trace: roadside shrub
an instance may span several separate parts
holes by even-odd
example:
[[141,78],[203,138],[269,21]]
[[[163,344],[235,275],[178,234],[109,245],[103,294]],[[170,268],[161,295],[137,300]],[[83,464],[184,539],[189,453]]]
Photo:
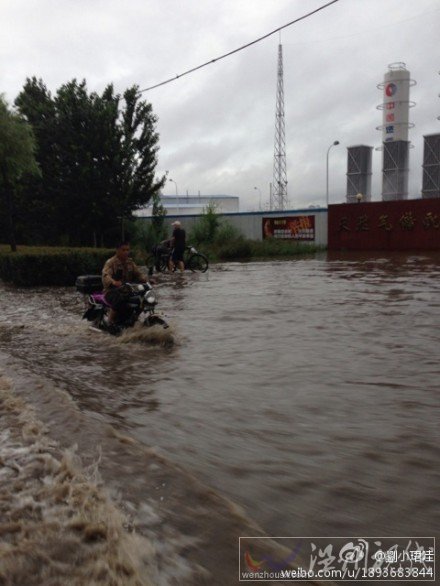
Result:
[[135,256],[135,261],[139,264],[145,264],[146,259],[151,253],[152,247],[161,241],[167,239],[167,227],[153,222],[149,223],[140,220],[136,220],[128,224],[128,229],[130,237],[130,241],[133,252]]
[[20,286],[37,286],[42,285],[73,286],[78,275],[85,274],[99,274],[106,260],[115,253],[113,249],[75,248],[27,247],[19,247],[18,251],[14,253],[0,251],[0,278],[5,281]]
[[252,241],[252,256],[263,257],[272,257],[283,256],[288,257],[292,255],[304,254],[308,254],[312,252],[316,252],[318,249],[315,245],[302,242],[289,241],[271,238],[261,241]]
[[216,205],[211,203],[204,208],[203,213],[198,221],[193,227],[189,235],[189,241],[193,242],[197,245],[209,243],[208,244],[213,243],[216,237],[217,232],[220,225],[220,221]]
[[144,262],[151,252],[152,247],[162,241],[168,238],[168,228],[165,223],[167,212],[161,202],[161,193],[155,192],[152,197],[152,212],[151,221],[148,223],[139,218],[134,217],[126,223],[132,247],[136,252],[138,260],[141,258]]
[[238,229],[227,221],[222,221],[216,233],[214,243],[217,245],[221,246],[229,242],[234,241],[239,239],[243,239],[243,237],[239,229]]
[[298,255],[310,255],[325,249],[325,247],[316,246],[313,243],[309,244],[298,242],[285,241],[273,239],[261,241],[250,240],[240,237],[229,240],[225,240],[222,245],[219,243],[214,246],[209,246],[208,250],[203,249],[204,254],[209,253],[212,258],[222,260],[229,261],[255,259],[286,258],[291,258]]
[[252,249],[251,242],[242,238],[238,238],[230,241],[219,247],[218,252],[218,257],[222,260],[243,260],[251,258],[252,254]]

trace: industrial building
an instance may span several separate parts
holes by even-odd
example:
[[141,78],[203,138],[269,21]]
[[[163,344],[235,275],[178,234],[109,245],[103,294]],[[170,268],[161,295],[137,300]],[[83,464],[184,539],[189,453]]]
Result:
[[[203,213],[207,206],[214,205],[218,213],[228,213],[239,212],[239,196],[221,195],[210,196],[206,195],[161,195],[161,202],[166,211],[168,216],[176,216],[199,215]],[[137,211],[136,215],[142,217],[147,217],[152,215],[152,201],[148,206]]]

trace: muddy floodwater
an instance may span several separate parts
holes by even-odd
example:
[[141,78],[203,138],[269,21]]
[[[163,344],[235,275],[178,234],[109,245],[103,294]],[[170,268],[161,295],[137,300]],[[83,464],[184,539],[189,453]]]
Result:
[[[81,320],[82,298],[73,288],[18,289],[0,284],[0,352],[2,369],[18,395],[35,409],[61,447],[76,445],[85,465],[98,460],[101,449],[113,455],[102,467],[103,487],[131,517],[138,530],[158,544],[174,535],[181,550],[185,537],[197,539],[210,528],[212,536],[203,543],[212,558],[221,557],[229,536],[226,529],[212,530],[212,524],[228,521],[223,513],[209,521],[209,509],[225,498],[232,516],[237,504],[244,523],[256,524],[269,536],[433,536],[439,526],[440,253],[385,255],[321,255],[289,261],[215,265],[205,275],[158,276],[159,307],[170,322],[175,345],[165,347],[136,339],[121,341],[93,331]],[[155,515],[170,496],[164,487],[180,474],[198,489],[175,495],[175,509],[197,510],[199,501],[205,502],[205,512],[196,529],[171,516],[155,527]],[[153,485],[138,454],[145,448],[167,472],[167,480]],[[188,578],[192,569],[176,563],[161,578],[164,585],[180,574],[180,583],[197,584],[196,578]],[[140,522],[141,513],[148,504],[149,517]],[[205,578],[207,583],[234,583]]]

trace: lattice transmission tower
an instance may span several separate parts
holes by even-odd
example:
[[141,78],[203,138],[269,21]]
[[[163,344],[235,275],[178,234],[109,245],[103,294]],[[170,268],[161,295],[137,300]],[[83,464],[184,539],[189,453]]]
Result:
[[283,210],[288,208],[287,186],[286,157],[285,142],[285,127],[284,104],[283,62],[282,45],[278,44],[277,88],[276,107],[275,130],[274,160],[273,173],[273,181],[270,204],[270,208],[276,210]]

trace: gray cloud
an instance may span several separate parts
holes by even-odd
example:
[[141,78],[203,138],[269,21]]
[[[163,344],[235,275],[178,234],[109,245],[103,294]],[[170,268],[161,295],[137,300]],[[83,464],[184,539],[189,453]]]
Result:
[[[331,201],[343,201],[345,192],[346,147],[355,144],[380,145],[381,113],[375,109],[382,97],[377,87],[389,62],[404,61],[417,81],[410,97],[418,103],[410,115],[416,126],[409,134],[412,141],[410,189],[414,196],[420,193],[423,135],[440,131],[439,64],[437,52],[440,11],[436,0],[342,0],[331,8],[282,32],[285,78],[286,145],[290,201],[295,208],[325,202],[325,160],[328,146],[337,138],[342,143],[330,152]],[[86,78],[90,90],[100,91],[112,81],[119,92],[135,82],[143,88],[204,62],[251,40],[322,4],[323,0],[265,2],[252,0],[207,2],[167,0],[97,0],[91,1],[9,0],[2,4],[0,47],[3,65],[0,89],[11,103],[29,75],[41,77],[52,91],[71,78]],[[182,192],[240,195],[242,209],[257,208],[259,196],[256,185],[267,199],[269,183],[272,179],[278,34],[261,43],[191,75],[145,94],[159,118],[158,129],[160,134],[159,173],[168,170]],[[380,199],[381,152],[373,151],[373,190],[375,199]],[[174,193],[173,185],[166,191]]]

